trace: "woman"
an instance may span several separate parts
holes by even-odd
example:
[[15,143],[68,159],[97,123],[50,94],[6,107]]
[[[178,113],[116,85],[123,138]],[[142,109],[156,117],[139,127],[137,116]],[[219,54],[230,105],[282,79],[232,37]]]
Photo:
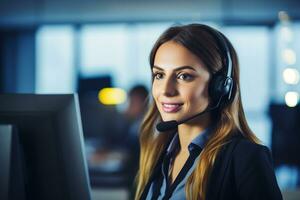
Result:
[[199,199],[203,200],[222,199],[282,199],[274,174],[270,152],[266,147],[260,144],[257,138],[250,129],[246,121],[242,105],[239,80],[239,68],[237,55],[231,43],[222,33],[208,26],[200,24],[189,24],[191,25],[175,26],[168,29],[159,37],[150,54],[150,64],[153,75],[152,80],[152,95],[154,101],[145,117],[141,127],[141,135],[140,139],[141,147],[140,165],[137,183],[136,199]]

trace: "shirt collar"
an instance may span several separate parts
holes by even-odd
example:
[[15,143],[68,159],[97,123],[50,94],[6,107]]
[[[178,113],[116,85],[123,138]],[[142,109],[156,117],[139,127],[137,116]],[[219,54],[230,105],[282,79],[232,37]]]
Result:
[[[190,152],[196,148],[198,147],[199,148],[203,149],[211,134],[212,126],[209,126],[209,127],[202,131],[197,137],[192,140],[188,147],[188,148]],[[176,151],[179,145],[179,137],[178,132],[177,132],[172,139],[172,140],[169,145],[167,151],[168,156]]]

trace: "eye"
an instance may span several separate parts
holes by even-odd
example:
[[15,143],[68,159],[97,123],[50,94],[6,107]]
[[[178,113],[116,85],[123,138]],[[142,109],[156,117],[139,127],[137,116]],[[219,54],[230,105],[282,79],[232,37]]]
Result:
[[182,73],[184,74],[179,74],[178,77],[178,79],[188,81],[193,79],[193,76],[186,73]]
[[153,78],[157,79],[158,80],[163,78],[163,74],[159,72],[155,72],[154,74],[153,72]]

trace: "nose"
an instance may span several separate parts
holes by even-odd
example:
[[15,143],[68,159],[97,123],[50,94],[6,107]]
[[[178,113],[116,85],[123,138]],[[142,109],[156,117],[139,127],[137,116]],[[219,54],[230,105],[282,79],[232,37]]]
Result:
[[168,77],[170,78],[166,78],[161,84],[162,84],[162,94],[165,96],[171,97],[172,96],[176,96],[178,93],[177,87],[177,83],[175,79],[172,77]]

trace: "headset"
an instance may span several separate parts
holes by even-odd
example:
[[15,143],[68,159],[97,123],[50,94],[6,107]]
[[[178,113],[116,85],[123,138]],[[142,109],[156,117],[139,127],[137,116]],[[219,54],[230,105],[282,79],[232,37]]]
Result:
[[223,65],[221,70],[212,75],[212,79],[209,83],[209,95],[211,98],[212,103],[216,105],[217,107],[222,106],[224,106],[234,99],[232,94],[234,82],[232,78],[232,75],[233,69],[231,56],[227,41],[226,40],[224,35],[218,31],[206,25],[200,25],[208,32],[214,37],[218,44],[218,45],[222,52],[221,56],[223,57],[222,60]]

